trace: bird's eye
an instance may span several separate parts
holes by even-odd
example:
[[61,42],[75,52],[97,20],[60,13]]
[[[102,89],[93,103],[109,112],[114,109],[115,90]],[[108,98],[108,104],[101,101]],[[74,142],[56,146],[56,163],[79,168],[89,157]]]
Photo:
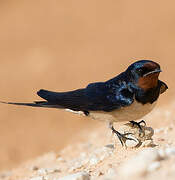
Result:
[[138,73],[139,71],[141,74],[142,70],[143,69],[138,69]]

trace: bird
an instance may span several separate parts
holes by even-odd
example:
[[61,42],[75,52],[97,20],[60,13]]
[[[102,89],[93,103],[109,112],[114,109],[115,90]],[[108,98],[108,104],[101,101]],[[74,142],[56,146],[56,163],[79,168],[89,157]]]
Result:
[[166,91],[168,87],[163,81],[159,80],[159,75],[162,71],[159,64],[151,60],[139,60],[129,65],[127,69],[118,75],[113,78],[103,82],[97,82],[88,84],[85,88],[82,88],[70,91],[62,92],[55,92],[42,89],[37,92],[37,95],[44,99],[43,101],[34,101],[33,103],[29,103],[7,102],[1,101],[1,103],[38,107],[54,108],[63,109],[67,109],[73,112],[82,112],[82,114],[91,118],[100,120],[107,121],[112,132],[116,134],[120,141],[123,146],[127,139],[132,140],[134,139],[127,137],[128,133],[124,134],[121,133],[116,130],[113,125],[116,122],[130,122],[134,125],[135,124],[141,129],[140,123],[145,123],[145,121],[136,122],[136,120],[140,119],[151,111],[155,106],[160,95]]

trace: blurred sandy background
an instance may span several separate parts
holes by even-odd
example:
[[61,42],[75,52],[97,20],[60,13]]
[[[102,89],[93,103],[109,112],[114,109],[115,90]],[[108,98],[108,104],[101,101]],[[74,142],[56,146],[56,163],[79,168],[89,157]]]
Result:
[[[90,82],[107,80],[122,71],[131,63],[139,59],[151,59],[160,63],[163,70],[160,77],[164,81],[169,85],[169,91],[161,97],[158,107],[167,104],[174,94],[175,62],[175,2],[172,0],[165,1],[161,0],[149,0],[145,1],[141,0],[87,0],[32,0],[28,1],[24,0],[0,0],[0,99],[6,101],[28,102],[41,99],[36,95],[36,91],[42,88],[55,91],[61,91],[70,90],[86,86]],[[58,150],[62,148],[71,141],[73,136],[84,129],[91,128],[95,128],[98,124],[91,120],[66,112],[54,109],[45,109],[25,107],[19,107],[0,104],[0,169],[13,167],[21,162],[51,150]],[[157,122],[157,126],[161,126],[163,122]]]

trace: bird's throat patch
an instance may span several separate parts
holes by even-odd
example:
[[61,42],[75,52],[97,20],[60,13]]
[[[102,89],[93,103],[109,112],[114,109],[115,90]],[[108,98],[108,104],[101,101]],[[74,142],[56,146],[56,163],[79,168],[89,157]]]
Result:
[[158,82],[159,71],[158,73],[154,73],[144,77],[140,77],[138,81],[138,86],[144,90],[149,90],[147,89],[155,88],[157,86]]

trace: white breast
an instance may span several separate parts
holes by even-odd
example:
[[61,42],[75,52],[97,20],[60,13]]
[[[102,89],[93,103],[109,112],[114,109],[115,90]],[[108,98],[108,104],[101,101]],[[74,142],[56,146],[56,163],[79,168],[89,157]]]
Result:
[[156,103],[157,102],[151,103],[153,104],[148,103],[144,105],[140,103],[139,104],[136,100],[129,106],[125,107],[115,110],[111,112],[95,111],[91,111],[89,115],[90,115],[91,118],[101,120],[113,122],[117,122],[126,121],[136,120],[141,118],[147,114],[155,107]]

